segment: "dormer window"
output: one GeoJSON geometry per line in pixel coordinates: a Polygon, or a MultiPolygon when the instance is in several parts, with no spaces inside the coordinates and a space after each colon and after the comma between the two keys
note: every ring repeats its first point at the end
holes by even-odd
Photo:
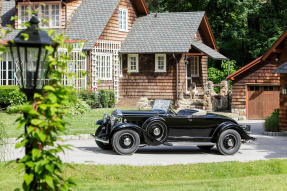
{"type": "Polygon", "coordinates": [[[46,4],[40,3],[35,3],[31,6],[26,4],[19,3],[18,8],[18,24],[19,28],[26,28],[22,25],[25,23],[31,18],[31,11],[34,11],[38,13],[39,18],[41,18],[41,21],[40,26],[43,28],[60,28],[61,24],[61,7],[60,3],[50,3],[46,4]]]}
{"type": "Polygon", "coordinates": [[[119,31],[128,32],[128,10],[124,8],[119,8],[119,31]]]}

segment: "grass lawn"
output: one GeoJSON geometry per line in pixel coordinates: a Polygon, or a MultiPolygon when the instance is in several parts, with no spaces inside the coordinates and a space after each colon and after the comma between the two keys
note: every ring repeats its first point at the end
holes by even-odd
{"type": "MultiPolygon", "coordinates": [[[[122,166],[107,166],[85,165],[73,165],[74,169],[69,168],[65,165],[64,172],[65,176],[72,177],[78,186],[73,190],[89,191],[96,190],[121,190],[125,191],[130,190],[160,190],[169,191],[173,190],[212,191],[280,191],[287,190],[287,159],[284,160],[274,160],[250,162],[247,163],[233,162],[198,164],[183,165],[161,166],[146,166],[142,167],[122,166]]],[[[17,164],[14,163],[7,165],[0,163],[0,190],[10,191],[21,186],[22,176],[22,170],[17,169],[17,164]]]]}
{"type": "MultiPolygon", "coordinates": [[[[108,108],[110,109],[95,109],[85,113],[85,114],[77,116],[72,116],[66,117],[66,119],[69,123],[64,134],[70,135],[83,134],[87,134],[94,133],[96,125],[96,121],[102,118],[105,112],[109,114],[116,109],[112,108],[108,108]]],[[[0,120],[4,125],[5,130],[9,138],[10,137],[17,137],[25,130],[23,129],[17,129],[17,123],[14,121],[22,114],[14,114],[10,115],[6,113],[2,112],[0,112],[0,120]]]]}

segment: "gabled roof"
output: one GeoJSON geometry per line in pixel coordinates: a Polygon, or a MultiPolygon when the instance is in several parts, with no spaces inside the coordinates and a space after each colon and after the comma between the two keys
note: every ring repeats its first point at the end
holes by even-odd
{"type": "Polygon", "coordinates": [[[227,59],[226,57],[220,54],[213,49],[207,46],[200,42],[195,40],[195,36],[203,19],[205,12],[180,12],[176,13],[160,13],[150,14],[143,17],[137,18],[131,31],[124,42],[120,51],[122,53],[188,53],[191,45],[215,59],[227,59]]]}
{"type": "MultiPolygon", "coordinates": [[[[234,80],[235,78],[236,77],[250,69],[256,65],[261,63],[261,62],[266,60],[272,53],[280,53],[280,51],[282,51],[277,49],[279,45],[283,42],[283,40],[287,38],[287,32],[286,30],[272,46],[264,55],[260,57],[248,64],[243,67],[237,71],[227,77],[226,79],[229,79],[234,80]]],[[[276,71],[275,73],[277,73],[276,71]]]]}
{"type": "Polygon", "coordinates": [[[94,45],[104,29],[113,13],[118,4],[121,0],[83,0],[83,1],[76,11],[70,22],[67,27],[66,34],[70,39],[77,40],[87,39],[89,41],[84,45],[84,49],[91,49],[94,45]]]}
{"type": "Polygon", "coordinates": [[[229,79],[234,80],[235,78],[235,77],[243,73],[248,70],[262,61],[262,56],[258,58],[246,65],[238,70],[232,74],[226,77],[226,79],[231,80],[229,79]]]}
{"type": "Polygon", "coordinates": [[[272,73],[280,73],[287,74],[287,62],[286,62],[282,64],[278,67],[278,68],[273,71],[272,73]]]}

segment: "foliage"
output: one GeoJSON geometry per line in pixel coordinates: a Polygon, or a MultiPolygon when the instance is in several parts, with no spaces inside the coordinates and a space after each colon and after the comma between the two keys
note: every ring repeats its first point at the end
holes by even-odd
{"type": "Polygon", "coordinates": [[[179,12],[202,11],[206,11],[207,16],[217,43],[221,53],[237,62],[239,66],[243,66],[266,52],[280,35],[287,29],[287,0],[206,0],[146,0],[148,6],[152,12],[179,12]]]}
{"type": "Polygon", "coordinates": [[[26,102],[26,98],[25,94],[23,94],[20,90],[18,86],[0,86],[0,107],[2,108],[6,108],[11,105],[17,105],[22,104],[26,102]]]}
{"type": "MultiPolygon", "coordinates": [[[[51,46],[46,46],[47,54],[46,53],[48,70],[49,85],[45,85],[41,93],[35,93],[32,105],[28,103],[23,105],[21,109],[24,116],[17,119],[19,123],[18,128],[27,127],[27,132],[21,135],[22,141],[16,144],[16,148],[25,147],[26,151],[25,156],[21,159],[19,161],[25,169],[23,188],[25,190],[70,190],[70,186],[74,184],[71,179],[64,180],[61,175],[62,171],[61,169],[62,162],[58,154],[60,152],[64,152],[64,149],[69,149],[68,145],[61,145],[56,143],[58,134],[64,132],[66,123],[63,118],[67,111],[65,107],[71,104],[71,95],[73,93],[70,87],[66,87],[62,85],[62,77],[64,73],[66,77],[70,77],[66,70],[67,63],[70,58],[71,48],[68,49],[68,54],[61,53],[56,57],[54,57],[55,49],[51,46]]],[[[49,31],[49,35],[53,37],[54,42],[63,47],[65,37],[61,34],[55,34],[53,30],[49,31]]]]}
{"type": "Polygon", "coordinates": [[[69,110],[68,114],[73,116],[77,115],[81,115],[91,110],[90,106],[84,101],[80,99],[78,99],[76,103],[72,106],[71,106],[68,108],[69,110]]]}
{"type": "Polygon", "coordinates": [[[83,100],[92,108],[99,108],[100,106],[100,102],[98,94],[93,92],[92,90],[83,90],[79,92],[79,98],[83,100]]]}
{"type": "Polygon", "coordinates": [[[271,116],[265,119],[265,131],[272,132],[278,132],[279,130],[279,114],[280,110],[279,109],[275,109],[271,116]]]}
{"type": "Polygon", "coordinates": [[[0,121],[0,161],[2,161],[2,160],[5,156],[5,150],[7,150],[3,148],[3,145],[7,143],[6,142],[7,135],[5,131],[4,125],[2,121],[0,121]]]}
{"type": "Polygon", "coordinates": [[[98,91],[100,103],[103,108],[111,108],[115,106],[115,95],[113,91],[109,90],[99,89],[98,91]]]}
{"type": "MultiPolygon", "coordinates": [[[[222,69],[219,69],[214,66],[209,67],[208,70],[208,80],[212,81],[215,84],[219,84],[224,80],[225,80],[228,75],[228,71],[230,75],[231,74],[235,72],[238,68],[235,61],[222,61],[221,68],[222,69]],[[228,68],[229,66],[229,70],[228,68]]],[[[218,94],[219,90],[216,88],[220,88],[215,86],[215,90],[218,94]]],[[[230,88],[231,90],[231,86],[230,84],[230,88]]]]}
{"type": "MultiPolygon", "coordinates": [[[[274,191],[282,191],[287,189],[286,179],[287,177],[287,159],[278,160],[267,160],[248,162],[230,162],[208,163],[180,165],[154,166],[139,166],[117,165],[83,165],[73,164],[73,169],[64,165],[63,172],[68,176],[73,176],[77,184],[76,190],[86,191],[97,190],[101,190],[105,191],[110,190],[122,191],[135,190],[162,190],[169,191],[180,190],[221,191],[228,191],[232,190],[237,191],[241,190],[274,191]]],[[[19,179],[23,172],[18,169],[18,165],[14,163],[7,165],[0,163],[0,184],[2,189],[6,191],[11,191],[20,184],[19,179]]]]}

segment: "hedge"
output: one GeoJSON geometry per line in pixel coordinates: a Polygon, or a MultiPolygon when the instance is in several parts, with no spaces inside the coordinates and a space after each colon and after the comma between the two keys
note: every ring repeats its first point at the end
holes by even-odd
{"type": "Polygon", "coordinates": [[[275,109],[271,116],[267,118],[266,117],[265,124],[265,131],[272,132],[278,132],[279,130],[279,111],[280,111],[279,109],[275,109]]]}
{"type": "Polygon", "coordinates": [[[0,106],[2,109],[6,109],[8,106],[13,105],[17,105],[22,104],[27,101],[25,94],[21,92],[18,86],[6,85],[8,86],[0,86],[0,106]]]}
{"type": "Polygon", "coordinates": [[[79,94],[80,99],[84,100],[85,102],[93,108],[111,108],[115,106],[115,96],[114,92],[110,90],[100,89],[95,93],[93,91],[85,90],[81,91],[79,94]]]}

